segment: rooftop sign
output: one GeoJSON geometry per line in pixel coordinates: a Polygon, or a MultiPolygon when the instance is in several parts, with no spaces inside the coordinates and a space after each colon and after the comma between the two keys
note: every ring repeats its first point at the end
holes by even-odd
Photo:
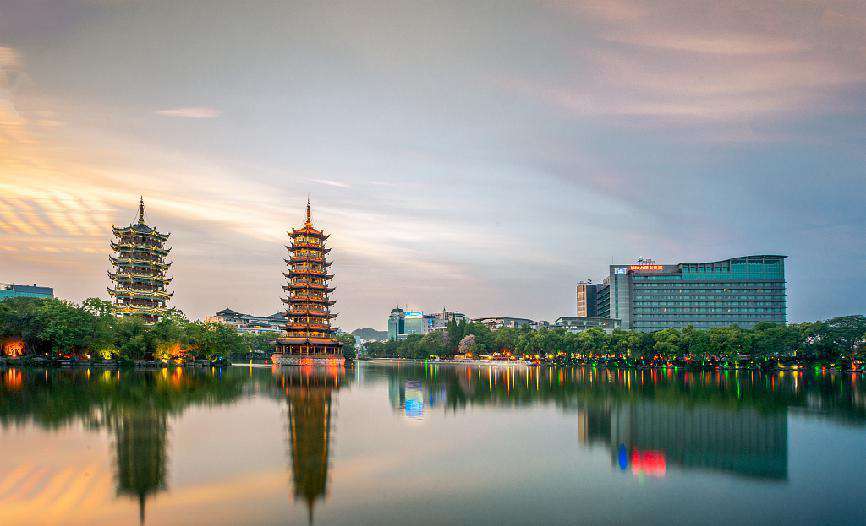
{"type": "Polygon", "coordinates": [[[643,264],[637,265],[630,265],[629,268],[630,271],[659,271],[663,270],[663,265],[649,264],[651,265],[643,264]]]}

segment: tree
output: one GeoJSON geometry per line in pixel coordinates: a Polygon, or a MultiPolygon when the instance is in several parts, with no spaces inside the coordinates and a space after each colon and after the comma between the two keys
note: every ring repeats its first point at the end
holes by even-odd
{"type": "Polygon", "coordinates": [[[690,325],[681,331],[682,343],[685,353],[695,360],[699,360],[703,362],[707,361],[712,353],[712,347],[709,334],[706,330],[696,329],[690,325]]]}
{"type": "Polygon", "coordinates": [[[235,328],[225,324],[213,322],[193,322],[188,326],[192,350],[196,356],[203,357],[211,361],[229,358],[232,353],[244,348],[244,341],[235,328]]]}
{"type": "Polygon", "coordinates": [[[488,354],[492,352],[494,347],[493,334],[490,328],[484,324],[472,322],[473,323],[465,324],[465,331],[466,335],[471,335],[475,336],[472,352],[477,355],[482,354],[488,354]]]}
{"type": "Polygon", "coordinates": [[[466,334],[466,323],[464,318],[459,322],[452,319],[448,322],[446,330],[449,354],[454,354],[456,351],[459,343],[466,334]]]}
{"type": "Polygon", "coordinates": [[[49,354],[68,356],[86,354],[97,345],[98,333],[96,325],[96,318],[83,308],[62,300],[48,299],[40,303],[36,311],[36,323],[38,327],[36,338],[40,348],[47,350],[49,354]]]}
{"type": "Polygon", "coordinates": [[[356,356],[356,340],[354,335],[346,333],[344,333],[337,336],[338,341],[342,344],[342,353],[344,358],[348,360],[354,360],[356,356]]]}
{"type": "Polygon", "coordinates": [[[660,356],[664,360],[668,360],[676,358],[682,350],[682,339],[680,333],[677,329],[669,328],[652,333],[655,340],[653,348],[654,352],[660,356]]]}
{"type": "Polygon", "coordinates": [[[608,340],[607,336],[603,329],[597,327],[593,327],[579,333],[577,344],[580,353],[586,354],[595,357],[601,356],[607,354],[608,350],[607,346],[608,340]]]}
{"type": "Polygon", "coordinates": [[[475,353],[474,349],[476,342],[476,337],[473,335],[467,335],[460,341],[458,345],[457,352],[459,354],[475,353]]]}
{"type": "Polygon", "coordinates": [[[143,360],[153,356],[156,350],[156,343],[144,320],[138,316],[128,316],[117,320],[114,324],[113,337],[113,347],[119,351],[119,354],[122,358],[134,360],[143,360]]]}

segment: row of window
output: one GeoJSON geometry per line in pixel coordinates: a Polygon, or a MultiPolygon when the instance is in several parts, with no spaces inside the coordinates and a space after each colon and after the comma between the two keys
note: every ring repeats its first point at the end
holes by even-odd
{"type": "Polygon", "coordinates": [[[632,275],[633,281],[652,281],[673,280],[687,282],[704,282],[709,279],[722,280],[728,281],[731,280],[750,280],[757,279],[761,280],[778,279],[784,279],[782,273],[770,272],[772,273],[744,273],[738,277],[736,272],[729,276],[716,276],[712,278],[708,276],[692,277],[686,280],[683,275],[672,275],[668,274],[650,275],[632,275]]]}
{"type": "Polygon", "coordinates": [[[651,310],[656,307],[747,307],[751,308],[756,307],[762,307],[785,308],[784,302],[729,302],[701,301],[699,302],[636,302],[634,306],[636,310],[644,309],[645,310],[651,310]]]}
{"type": "MultiPolygon", "coordinates": [[[[662,330],[668,328],[684,328],[690,325],[697,328],[726,327],[735,324],[744,328],[751,328],[756,322],[730,321],[680,321],[661,324],[654,322],[638,322],[634,324],[634,328],[649,331],[662,330]]],[[[766,320],[769,321],[783,321],[781,320],[766,320]]]]}
{"type": "Polygon", "coordinates": [[[758,313],[734,312],[723,312],[700,314],[702,313],[682,312],[665,312],[662,314],[635,314],[634,320],[667,320],[677,318],[683,319],[700,318],[708,319],[731,318],[736,319],[740,318],[755,319],[778,319],[784,317],[784,312],[758,313]]]}
{"type": "Polygon", "coordinates": [[[656,299],[660,298],[667,299],[680,299],[701,298],[714,297],[702,295],[708,293],[720,295],[717,297],[724,298],[763,299],[769,296],[776,298],[784,298],[786,294],[780,294],[779,291],[763,290],[755,290],[750,293],[724,291],[718,290],[702,290],[700,293],[688,291],[676,291],[679,293],[674,295],[666,294],[674,291],[661,290],[652,294],[646,294],[647,291],[643,290],[640,294],[635,294],[635,299],[656,299]],[[761,294],[757,297],[755,294],[761,294]]]}
{"type": "Polygon", "coordinates": [[[785,282],[753,282],[683,282],[661,283],[635,283],[635,288],[674,288],[697,289],[718,288],[720,287],[728,289],[748,289],[756,287],[785,289],[785,282]]]}
{"type": "Polygon", "coordinates": [[[771,312],[778,313],[785,312],[785,308],[775,307],[754,308],[732,307],[663,307],[659,308],[635,308],[634,311],[636,314],[647,313],[687,313],[691,312],[710,313],[758,313],[771,312]]]}
{"type": "Polygon", "coordinates": [[[702,304],[708,301],[730,303],[742,303],[749,304],[774,303],[785,302],[785,296],[780,296],[768,295],[756,297],[757,296],[737,296],[731,295],[703,296],[705,295],[684,297],[680,296],[635,296],[635,305],[657,305],[661,303],[666,304],[702,304]]]}

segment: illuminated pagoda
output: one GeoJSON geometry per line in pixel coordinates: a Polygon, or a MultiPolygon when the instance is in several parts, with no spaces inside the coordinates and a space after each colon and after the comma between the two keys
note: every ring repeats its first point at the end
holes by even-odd
{"type": "Polygon", "coordinates": [[[301,229],[293,229],[290,234],[289,258],[285,260],[290,270],[284,274],[289,281],[283,288],[288,294],[282,301],[287,305],[285,335],[277,340],[275,354],[271,356],[273,363],[279,365],[343,365],[342,347],[334,335],[329,321],[336,316],[330,313],[330,307],[336,302],[329,300],[329,295],[334,289],[327,284],[334,276],[328,273],[329,263],[326,256],[331,251],[324,245],[329,236],[313,227],[311,220],[310,203],[308,198],[306,213],[306,221],[301,229]]]}
{"type": "Polygon", "coordinates": [[[133,315],[142,316],[147,323],[156,323],[168,310],[166,305],[172,294],[165,289],[172,279],[165,276],[171,263],[165,261],[170,249],[163,246],[170,235],[161,233],[145,223],[144,203],[142,198],[139,205],[138,222],[123,228],[111,227],[116,240],[110,244],[115,255],[109,257],[114,270],[108,273],[114,287],[107,290],[114,299],[115,313],[121,317],[133,315]]]}

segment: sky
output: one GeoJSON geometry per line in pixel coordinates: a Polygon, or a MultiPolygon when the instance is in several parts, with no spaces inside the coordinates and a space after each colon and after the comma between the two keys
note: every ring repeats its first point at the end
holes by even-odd
{"type": "Polygon", "coordinates": [[[789,322],[866,312],[866,3],[825,1],[647,1],[297,2],[284,1],[0,0],[0,282],[51,285],[58,297],[74,301],[107,295],[111,226],[134,222],[139,196],[144,196],[149,223],[170,234],[173,304],[195,320],[225,307],[262,316],[280,310],[288,229],[302,225],[306,198],[311,195],[314,224],[330,233],[338,327],[384,329],[391,307],[458,310],[474,317],[506,315],[548,320],[576,314],[575,282],[603,279],[609,266],[647,257],[666,263],[712,261],[754,254],[787,254],[789,322]]]}

